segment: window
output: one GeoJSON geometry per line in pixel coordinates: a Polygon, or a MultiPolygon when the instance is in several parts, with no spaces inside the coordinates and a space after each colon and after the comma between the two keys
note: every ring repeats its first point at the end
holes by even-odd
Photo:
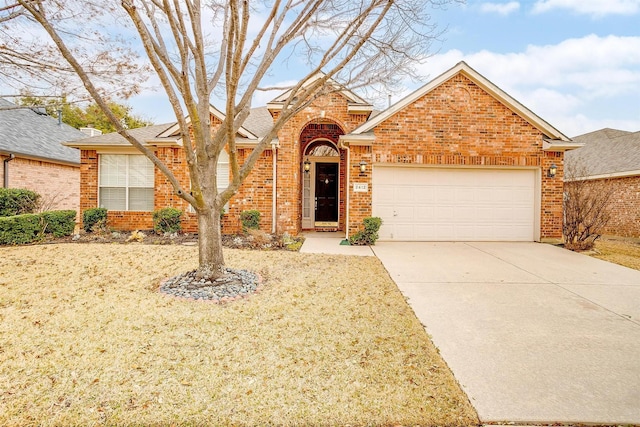
{"type": "Polygon", "coordinates": [[[229,165],[229,157],[225,149],[223,149],[220,154],[218,161],[217,168],[217,185],[218,193],[226,189],[230,182],[229,177],[230,172],[229,165]]]}
{"type": "Polygon", "coordinates": [[[104,154],[100,156],[99,169],[99,206],[110,210],[133,211],[152,211],[154,207],[154,165],[143,155],[110,155],[104,154]]]}

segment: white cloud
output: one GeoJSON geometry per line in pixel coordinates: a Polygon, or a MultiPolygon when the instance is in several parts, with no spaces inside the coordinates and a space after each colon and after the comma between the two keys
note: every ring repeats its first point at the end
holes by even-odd
{"type": "Polygon", "coordinates": [[[429,58],[420,70],[430,80],[463,60],[488,79],[567,135],[576,135],[608,126],[633,131],[640,130],[640,67],[640,37],[597,36],[591,35],[582,38],[570,39],[554,45],[530,45],[523,52],[499,53],[484,50],[467,54],[455,49],[429,58]]]}
{"type": "Polygon", "coordinates": [[[497,13],[501,15],[506,16],[513,12],[517,11],[520,7],[520,2],[512,1],[507,3],[494,3],[490,2],[482,4],[480,8],[481,12],[488,13],[497,13]]]}
{"type": "Polygon", "coordinates": [[[539,0],[533,5],[532,13],[544,13],[556,9],[563,9],[572,11],[576,13],[590,15],[595,17],[599,17],[607,15],[632,15],[640,12],[640,0],[539,0]]]}

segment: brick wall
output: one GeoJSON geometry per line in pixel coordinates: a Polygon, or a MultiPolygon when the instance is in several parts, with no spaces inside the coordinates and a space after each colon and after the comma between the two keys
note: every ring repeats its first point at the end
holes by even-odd
{"type": "MultiPolygon", "coordinates": [[[[351,172],[363,157],[367,163],[393,163],[435,165],[537,167],[542,169],[541,222],[541,238],[560,238],[562,234],[563,153],[542,152],[543,136],[540,131],[506,107],[466,77],[458,74],[374,128],[375,140],[370,154],[363,148],[351,149],[351,172]],[[557,176],[552,179],[546,177],[546,171],[552,162],[558,166],[557,176]]],[[[350,188],[352,201],[349,228],[350,232],[359,229],[363,216],[371,215],[371,193],[353,193],[350,188]]]]}
{"type": "MultiPolygon", "coordinates": [[[[20,188],[32,190],[41,195],[44,208],[51,210],[79,210],[80,202],[80,166],[64,165],[38,160],[16,157],[8,163],[9,179],[9,188],[20,188]]],[[[0,176],[4,177],[4,161],[7,157],[0,156],[0,176]]]]}
{"type": "MultiPolygon", "coordinates": [[[[247,210],[257,210],[261,213],[260,229],[268,233],[271,232],[272,219],[273,181],[273,159],[271,150],[266,150],[255,164],[251,172],[237,193],[229,202],[229,209],[223,220],[223,232],[228,234],[239,233],[242,229],[240,217],[241,212],[247,210]]],[[[252,151],[250,148],[238,149],[238,161],[242,165],[252,151]]],[[[278,158],[278,168],[282,164],[278,158]]],[[[281,173],[278,172],[278,180],[281,173]]]]}
{"type": "MultiPolygon", "coordinates": [[[[277,190],[278,208],[277,229],[279,233],[288,232],[295,235],[301,232],[302,212],[302,155],[307,144],[317,138],[326,138],[336,142],[339,135],[343,133],[348,133],[367,120],[367,115],[349,113],[347,100],[341,94],[330,94],[317,100],[310,106],[287,122],[277,135],[281,146],[278,152],[278,177],[277,190]],[[323,128],[319,124],[330,124],[335,126],[323,128]],[[302,134],[307,129],[306,135],[302,134]]],[[[346,215],[346,180],[344,175],[346,163],[346,152],[341,149],[340,173],[341,177],[340,198],[340,219],[339,228],[343,230],[345,226],[344,222],[346,215]]],[[[274,119],[278,118],[278,111],[273,111],[274,119]]]]}
{"type": "Polygon", "coordinates": [[[614,189],[612,197],[612,217],[607,227],[603,230],[605,234],[627,237],[631,237],[640,238],[640,176],[617,178],[610,181],[614,189]]]}

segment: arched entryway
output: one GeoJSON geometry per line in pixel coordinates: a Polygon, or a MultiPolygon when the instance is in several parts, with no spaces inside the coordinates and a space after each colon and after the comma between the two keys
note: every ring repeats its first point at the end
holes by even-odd
{"type": "Polygon", "coordinates": [[[338,147],[338,137],[344,133],[338,125],[332,122],[309,123],[301,132],[302,186],[302,230],[344,230],[345,210],[345,200],[344,164],[345,160],[344,151],[338,147]]]}

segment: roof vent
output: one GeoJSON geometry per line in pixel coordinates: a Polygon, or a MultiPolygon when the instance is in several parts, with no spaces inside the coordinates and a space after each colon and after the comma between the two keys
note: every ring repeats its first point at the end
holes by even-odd
{"type": "Polygon", "coordinates": [[[102,131],[94,128],[86,127],[83,127],[79,128],[80,131],[86,134],[90,137],[101,135],[102,135],[102,131]]]}

